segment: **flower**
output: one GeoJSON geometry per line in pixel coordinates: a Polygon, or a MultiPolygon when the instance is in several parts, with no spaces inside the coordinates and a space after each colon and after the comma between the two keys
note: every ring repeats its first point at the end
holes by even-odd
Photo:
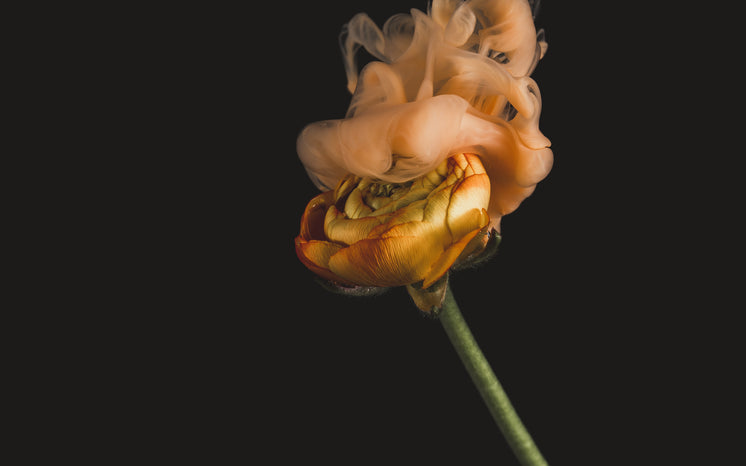
{"type": "Polygon", "coordinates": [[[344,27],[340,40],[352,100],[344,118],[313,123],[302,129],[297,141],[298,155],[312,181],[323,192],[309,203],[303,215],[295,249],[301,261],[320,276],[343,286],[385,287],[406,285],[420,309],[428,310],[442,302],[445,286],[439,286],[450,267],[478,254],[499,231],[501,217],[514,211],[551,169],[553,158],[549,140],[537,128],[542,105],[538,87],[529,75],[546,50],[542,31],[536,32],[529,0],[433,0],[427,14],[413,8],[410,14],[394,15],[379,29],[366,14],[358,14],[344,27]],[[361,46],[377,59],[358,71],[354,56],[361,46]]]}
{"type": "Polygon", "coordinates": [[[445,160],[430,173],[402,184],[381,183],[370,178],[347,176],[336,188],[318,195],[309,202],[302,217],[300,234],[295,240],[297,256],[311,270],[330,281],[346,286],[365,286],[386,287],[418,284],[418,288],[426,289],[442,278],[455,262],[482,251],[489,236],[489,217],[485,209],[489,204],[490,182],[478,157],[472,154],[458,154],[445,160]]]}

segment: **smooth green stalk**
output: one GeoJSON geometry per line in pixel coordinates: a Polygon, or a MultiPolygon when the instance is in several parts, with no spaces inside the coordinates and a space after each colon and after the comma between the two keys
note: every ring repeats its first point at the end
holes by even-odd
{"type": "Polygon", "coordinates": [[[474,338],[460,311],[449,285],[439,316],[439,318],[450,340],[493,417],[515,455],[523,466],[539,466],[548,464],[544,458],[520,419],[474,338]]]}

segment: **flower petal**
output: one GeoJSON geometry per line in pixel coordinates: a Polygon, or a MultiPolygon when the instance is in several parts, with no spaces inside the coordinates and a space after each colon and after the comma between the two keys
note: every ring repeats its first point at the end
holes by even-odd
{"type": "Polygon", "coordinates": [[[311,240],[325,240],[324,227],[324,220],[328,209],[334,202],[334,193],[329,191],[315,196],[307,205],[301,218],[301,224],[299,237],[306,241],[311,240]]]}
{"type": "Polygon", "coordinates": [[[354,219],[347,218],[345,214],[341,212],[334,206],[328,209],[324,223],[324,232],[329,239],[336,242],[347,244],[352,244],[366,238],[374,228],[385,222],[388,216],[366,217],[354,219]]]}
{"type": "Polygon", "coordinates": [[[401,286],[417,282],[423,279],[427,271],[443,250],[439,247],[432,247],[432,237],[406,236],[362,240],[346,248],[341,249],[329,259],[329,269],[337,275],[347,280],[360,285],[377,286],[401,286]]]}
{"type": "Polygon", "coordinates": [[[481,226],[466,234],[458,241],[449,246],[432,265],[430,269],[424,277],[423,288],[428,288],[445,274],[459,257],[464,249],[470,242],[483,228],[489,224],[489,218],[485,210],[478,211],[474,208],[475,215],[480,218],[481,226]]]}
{"type": "Polygon", "coordinates": [[[344,246],[324,241],[313,240],[308,241],[299,237],[295,239],[296,252],[297,256],[306,267],[318,275],[328,280],[350,286],[355,285],[355,283],[344,279],[333,273],[329,268],[329,259],[344,246]]]}
{"type": "Polygon", "coordinates": [[[452,193],[447,213],[447,224],[455,242],[462,237],[476,228],[482,228],[484,225],[478,226],[482,221],[480,210],[489,208],[490,197],[490,181],[477,156],[469,154],[461,154],[461,157],[453,157],[455,163],[459,163],[465,178],[457,183],[452,193]]]}

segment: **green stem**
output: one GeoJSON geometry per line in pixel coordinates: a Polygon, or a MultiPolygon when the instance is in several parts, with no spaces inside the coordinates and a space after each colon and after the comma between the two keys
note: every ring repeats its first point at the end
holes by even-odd
{"type": "Polygon", "coordinates": [[[447,289],[442,308],[439,314],[439,318],[450,340],[502,433],[522,466],[544,466],[548,464],[541,454],[538,448],[518,416],[510,401],[475,340],[459,309],[449,285],[447,289]]]}

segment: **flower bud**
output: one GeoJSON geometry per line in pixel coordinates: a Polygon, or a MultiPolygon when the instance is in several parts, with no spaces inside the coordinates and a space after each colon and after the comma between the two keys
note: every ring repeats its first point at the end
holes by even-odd
{"type": "Polygon", "coordinates": [[[295,240],[297,256],[312,271],[331,282],[348,287],[370,286],[379,287],[414,285],[419,289],[427,289],[444,277],[453,264],[462,259],[474,257],[486,247],[490,222],[487,210],[490,194],[490,181],[478,157],[472,154],[458,154],[443,161],[435,170],[406,183],[387,183],[351,175],[344,178],[334,190],[325,192],[313,198],[306,208],[301,220],[300,234],[295,240]]]}

